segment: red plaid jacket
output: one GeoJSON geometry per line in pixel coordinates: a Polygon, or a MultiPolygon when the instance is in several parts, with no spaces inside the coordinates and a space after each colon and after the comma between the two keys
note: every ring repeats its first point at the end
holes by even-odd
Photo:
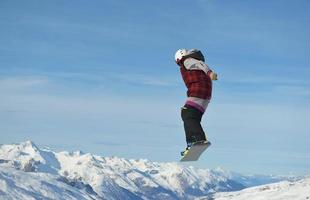
{"type": "MultiPolygon", "coordinates": [[[[188,97],[196,97],[204,99],[211,99],[212,91],[212,81],[211,79],[204,71],[200,70],[187,70],[182,63],[180,68],[182,76],[182,77],[187,88],[188,89],[187,94],[188,97]]],[[[207,72],[210,73],[211,71],[207,72]]]]}

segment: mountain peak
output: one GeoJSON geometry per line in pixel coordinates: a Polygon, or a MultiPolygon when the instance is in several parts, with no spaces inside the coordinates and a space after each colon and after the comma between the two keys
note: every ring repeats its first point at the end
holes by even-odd
{"type": "Polygon", "coordinates": [[[218,168],[214,170],[206,169],[198,169],[181,165],[175,162],[165,163],[155,162],[145,159],[127,159],[115,157],[104,157],[78,151],[72,153],[66,152],[55,152],[45,149],[41,149],[31,141],[27,141],[17,144],[0,146],[0,182],[2,166],[11,170],[16,170],[24,176],[28,176],[21,173],[32,172],[40,172],[39,178],[45,176],[53,179],[53,184],[64,184],[81,189],[93,198],[112,199],[191,199],[202,196],[221,191],[230,191],[239,190],[246,187],[243,183],[250,182],[253,178],[249,180],[246,176],[240,178],[236,178],[222,168],[218,168]],[[243,182],[237,181],[242,180],[243,182]]]}
{"type": "Polygon", "coordinates": [[[38,155],[40,150],[39,149],[32,141],[29,140],[24,142],[14,144],[6,145],[1,145],[0,148],[0,155],[2,158],[11,159],[21,156],[27,157],[35,157],[38,155]]]}
{"type": "Polygon", "coordinates": [[[24,142],[21,142],[19,145],[24,148],[33,149],[34,151],[38,151],[39,149],[39,148],[33,141],[29,140],[28,140],[24,142]]]}

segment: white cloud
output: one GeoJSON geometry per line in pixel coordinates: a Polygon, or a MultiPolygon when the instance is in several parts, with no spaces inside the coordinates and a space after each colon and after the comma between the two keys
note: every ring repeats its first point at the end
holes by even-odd
{"type": "Polygon", "coordinates": [[[37,86],[41,86],[47,84],[49,81],[47,77],[41,76],[14,76],[10,77],[0,77],[0,88],[1,90],[16,89],[23,89],[37,86]]]}

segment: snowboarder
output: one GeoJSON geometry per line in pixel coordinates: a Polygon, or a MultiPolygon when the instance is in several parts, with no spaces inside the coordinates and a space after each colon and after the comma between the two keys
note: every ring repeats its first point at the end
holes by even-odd
{"type": "MultiPolygon", "coordinates": [[[[181,116],[184,123],[184,127],[185,131],[187,146],[185,153],[194,143],[201,142],[208,142],[204,131],[201,125],[201,120],[204,113],[211,99],[212,91],[212,80],[217,80],[217,74],[211,70],[207,64],[205,63],[205,59],[203,55],[200,50],[194,49],[190,50],[182,49],[178,49],[175,54],[175,61],[180,67],[181,74],[184,82],[187,88],[187,100],[181,111],[181,116]]],[[[184,156],[184,151],[180,153],[184,156]]]]}

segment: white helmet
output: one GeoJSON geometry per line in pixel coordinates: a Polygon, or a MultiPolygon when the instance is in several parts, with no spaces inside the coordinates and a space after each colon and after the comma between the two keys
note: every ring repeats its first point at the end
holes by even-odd
{"type": "Polygon", "coordinates": [[[178,63],[183,57],[184,56],[187,54],[188,50],[184,49],[180,49],[176,51],[175,56],[175,61],[178,63]]]}

